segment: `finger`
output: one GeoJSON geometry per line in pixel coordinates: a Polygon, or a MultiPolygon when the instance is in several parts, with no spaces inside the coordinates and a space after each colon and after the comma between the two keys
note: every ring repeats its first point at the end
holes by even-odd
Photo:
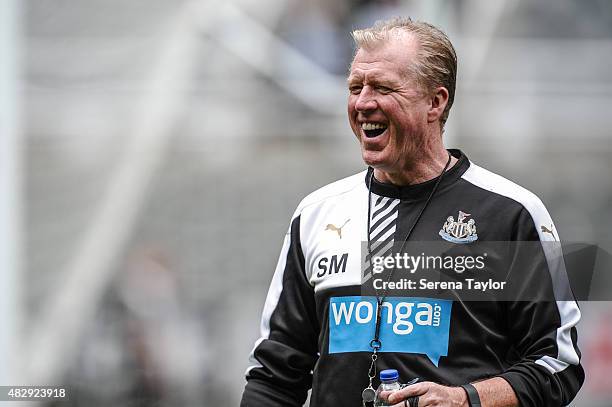
{"type": "Polygon", "coordinates": [[[380,398],[386,401],[388,401],[389,394],[390,395],[395,391],[389,390],[386,391],[381,391],[379,395],[380,398]]]}
{"type": "Polygon", "coordinates": [[[400,391],[398,390],[385,390],[380,392],[380,398],[387,400],[387,397],[395,391],[400,391]]]}
{"type": "Polygon", "coordinates": [[[397,392],[400,390],[389,390],[385,391],[381,391],[379,394],[379,398],[387,402],[390,402],[388,398],[389,398],[389,396],[395,392],[397,392]]]}
{"type": "MultiPolygon", "coordinates": [[[[392,407],[410,407],[410,405],[406,398],[403,400],[396,404],[393,404],[392,407]]],[[[419,399],[418,402],[418,406],[421,407],[425,406],[425,404],[423,404],[423,401],[419,399]]]]}
{"type": "Polygon", "coordinates": [[[405,388],[392,393],[388,398],[388,403],[397,403],[406,399],[413,396],[420,396],[426,393],[429,389],[432,383],[430,382],[423,382],[415,384],[405,387],[405,388]]]}

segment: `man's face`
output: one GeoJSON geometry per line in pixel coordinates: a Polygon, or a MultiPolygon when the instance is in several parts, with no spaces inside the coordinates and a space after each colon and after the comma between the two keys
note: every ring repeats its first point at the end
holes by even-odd
{"type": "Polygon", "coordinates": [[[406,168],[410,168],[427,141],[428,111],[431,107],[430,100],[412,77],[407,68],[415,62],[417,51],[416,41],[407,35],[397,38],[393,38],[371,49],[359,49],[353,61],[348,80],[349,93],[348,104],[348,114],[351,127],[360,142],[362,153],[362,157],[366,164],[384,172],[397,173],[406,168]]]}

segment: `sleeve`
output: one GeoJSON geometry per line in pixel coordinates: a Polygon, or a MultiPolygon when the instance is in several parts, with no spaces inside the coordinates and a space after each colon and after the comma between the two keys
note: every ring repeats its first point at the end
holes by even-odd
{"type": "Polygon", "coordinates": [[[300,215],[293,220],[286,236],[276,269],[266,299],[261,322],[261,336],[256,342],[250,358],[252,364],[247,370],[246,375],[247,383],[242,396],[241,407],[249,407],[302,406],[307,398],[307,392],[312,384],[312,371],[318,357],[317,344],[319,329],[313,288],[309,283],[305,271],[305,262],[300,242],[300,215]]]}
{"type": "Polygon", "coordinates": [[[582,316],[571,291],[557,234],[551,219],[543,205],[538,199],[538,205],[527,210],[523,209],[515,225],[514,236],[515,241],[511,242],[513,253],[508,279],[513,286],[512,297],[504,304],[507,308],[506,321],[512,345],[510,351],[512,365],[500,375],[513,387],[521,407],[565,406],[571,402],[584,382],[584,371],[580,364],[580,352],[577,345],[577,324],[582,316]]]}

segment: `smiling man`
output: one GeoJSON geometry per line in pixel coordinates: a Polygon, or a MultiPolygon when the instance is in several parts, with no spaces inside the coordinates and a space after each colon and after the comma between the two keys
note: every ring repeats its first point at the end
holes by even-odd
{"type": "Polygon", "coordinates": [[[570,403],[584,381],[575,329],[581,314],[574,299],[563,295],[569,291],[563,260],[552,256],[546,245],[554,240],[540,226],[555,227],[542,202],[529,191],[470,162],[462,151],[445,149],[442,134],[454,99],[457,62],[455,51],[445,34],[431,24],[396,18],[353,33],[357,48],[348,79],[348,117],[368,170],[316,190],[301,202],[292,218],[266,300],[261,323],[261,334],[252,354],[241,406],[302,406],[311,387],[311,406],[353,406],[370,404],[372,390],[377,384],[374,371],[396,368],[404,381],[417,377],[422,381],[385,396],[391,406],[562,406],[570,403]],[[458,247],[483,242],[534,242],[536,248],[527,265],[513,261],[522,254],[510,249],[507,257],[497,257],[493,266],[506,271],[511,283],[534,287],[554,300],[516,298],[505,301],[475,302],[419,297],[394,297],[377,292],[375,296],[364,295],[362,284],[374,275],[370,260],[392,255],[395,243],[410,242],[447,242],[458,247]]]}
{"type": "MultiPolygon", "coordinates": [[[[360,141],[364,162],[374,169],[374,176],[378,181],[399,185],[415,184],[434,178],[444,166],[448,157],[442,141],[442,130],[453,102],[456,72],[456,57],[451,44],[443,34],[430,29],[431,33],[438,36],[440,50],[432,50],[426,54],[432,59],[437,59],[437,69],[428,68],[419,57],[419,52],[422,47],[415,32],[399,29],[385,31],[388,39],[382,41],[367,31],[356,31],[354,35],[359,48],[353,61],[348,81],[349,93],[348,112],[352,130],[360,141]]],[[[451,166],[457,158],[451,158],[451,166]]]]}

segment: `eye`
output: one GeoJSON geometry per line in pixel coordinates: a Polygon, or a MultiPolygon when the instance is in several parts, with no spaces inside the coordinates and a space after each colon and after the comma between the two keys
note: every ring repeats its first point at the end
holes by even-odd
{"type": "Polygon", "coordinates": [[[352,94],[356,95],[360,93],[362,89],[362,86],[360,85],[352,85],[350,86],[349,87],[349,92],[352,94]]]}
{"type": "Polygon", "coordinates": [[[385,94],[391,93],[393,90],[391,88],[384,86],[377,86],[376,88],[380,93],[385,94]]]}

